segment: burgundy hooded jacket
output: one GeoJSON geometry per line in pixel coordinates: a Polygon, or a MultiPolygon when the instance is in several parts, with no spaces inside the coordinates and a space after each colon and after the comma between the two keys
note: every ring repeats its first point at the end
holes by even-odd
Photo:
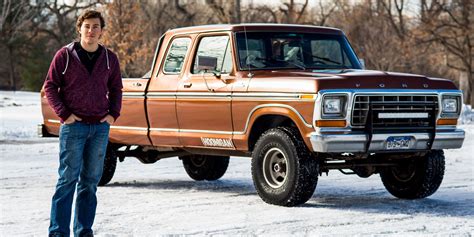
{"type": "Polygon", "coordinates": [[[44,90],[49,103],[52,108],[59,117],[63,123],[72,113],[81,118],[83,122],[90,123],[97,123],[109,113],[116,121],[120,114],[122,95],[122,82],[118,58],[115,54],[103,46],[98,46],[103,48],[90,74],[86,68],[81,62],[77,53],[74,48],[74,42],[57,51],[51,63],[44,86],[44,90]]]}

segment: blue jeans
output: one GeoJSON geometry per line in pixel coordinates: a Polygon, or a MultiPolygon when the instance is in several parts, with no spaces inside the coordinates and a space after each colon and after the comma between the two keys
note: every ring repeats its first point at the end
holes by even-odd
{"type": "Polygon", "coordinates": [[[75,209],[74,226],[74,236],[81,236],[87,234],[92,234],[92,227],[95,215],[97,203],[96,192],[98,183],[102,175],[105,154],[106,154],[110,125],[106,122],[98,124],[88,124],[77,121],[68,125],[61,125],[59,134],[60,148],[60,163],[58,171],[59,175],[55,193],[52,199],[51,217],[50,221],[49,234],[53,233],[62,235],[69,236],[70,232],[69,228],[71,217],[71,211],[74,193],[77,185],[77,193],[75,209]]]}

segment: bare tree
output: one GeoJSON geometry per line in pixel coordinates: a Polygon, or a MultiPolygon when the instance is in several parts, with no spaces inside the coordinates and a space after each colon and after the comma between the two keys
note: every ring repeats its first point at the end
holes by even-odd
{"type": "Polygon", "coordinates": [[[140,5],[144,3],[144,2],[129,0],[115,0],[115,1],[106,5],[105,11],[107,18],[108,25],[104,35],[104,43],[114,51],[119,58],[122,74],[127,77],[138,77],[144,74],[149,67],[146,60],[154,53],[150,51],[153,49],[152,43],[147,36],[150,29],[150,25],[145,17],[146,15],[140,5]]]}
{"type": "Polygon", "coordinates": [[[100,0],[77,0],[71,1],[53,0],[44,2],[40,5],[43,10],[41,15],[42,19],[40,20],[43,24],[40,26],[39,31],[47,34],[56,41],[58,47],[64,44],[73,40],[76,34],[75,23],[78,16],[81,12],[81,10],[100,6],[100,0]],[[51,19],[54,22],[50,22],[51,19]]]}
{"type": "Polygon", "coordinates": [[[224,23],[228,24],[233,23],[233,22],[235,18],[234,18],[232,13],[234,8],[233,9],[232,2],[223,3],[226,1],[206,0],[206,4],[210,7],[217,18],[219,23],[224,23]]]}
{"type": "Polygon", "coordinates": [[[271,22],[276,23],[299,24],[308,22],[308,0],[305,0],[304,3],[296,3],[295,0],[290,0],[288,1],[283,1],[280,6],[264,5],[259,5],[255,6],[255,7],[251,5],[247,7],[245,21],[250,22],[271,22]]]}
{"type": "Polygon", "coordinates": [[[385,11],[385,14],[391,26],[392,26],[400,40],[404,41],[407,33],[406,26],[406,22],[405,20],[406,16],[404,13],[405,8],[406,4],[405,0],[377,0],[377,6],[381,6],[385,11]]]}
{"type": "Polygon", "coordinates": [[[196,7],[196,3],[194,2],[189,3],[181,5],[179,0],[170,0],[172,8],[169,12],[165,12],[171,20],[175,23],[175,27],[178,26],[191,26],[195,24],[197,15],[196,10],[195,12],[196,7]]]}
{"type": "Polygon", "coordinates": [[[16,55],[18,49],[31,39],[34,35],[31,30],[32,28],[32,21],[38,12],[37,6],[31,5],[29,0],[3,0],[0,6],[1,7],[0,26],[0,40],[1,44],[0,48],[3,48],[7,51],[6,60],[8,64],[9,83],[12,90],[17,90],[16,76],[17,78],[15,66],[18,63],[16,55]]]}
{"type": "Polygon", "coordinates": [[[420,0],[420,15],[407,14],[407,0],[364,0],[360,2],[349,0],[338,0],[332,1],[318,0],[312,9],[308,1],[280,0],[279,4],[269,5],[260,4],[256,1],[246,2],[239,0],[186,0],[105,0],[103,5],[101,0],[2,0],[0,4],[0,48],[5,54],[5,63],[0,65],[0,77],[8,78],[9,86],[17,88],[15,79],[40,78],[47,66],[39,64],[53,54],[53,50],[75,38],[75,21],[81,10],[92,7],[105,8],[107,24],[104,42],[120,55],[122,70],[126,76],[139,76],[148,70],[156,43],[160,35],[169,29],[178,27],[218,23],[263,22],[326,25],[343,29],[360,57],[366,59],[366,65],[372,69],[402,71],[449,78],[456,74],[465,75],[460,84],[465,90],[466,98],[473,102],[473,59],[472,44],[474,35],[472,27],[473,0],[420,0]]]}
{"type": "Polygon", "coordinates": [[[249,6],[245,9],[245,13],[243,17],[243,21],[246,22],[251,22],[258,23],[256,22],[265,23],[275,23],[279,22],[279,18],[277,14],[277,11],[272,8],[271,6],[265,5],[259,5],[257,6],[249,6]]]}
{"type": "Polygon", "coordinates": [[[436,42],[442,44],[446,52],[446,65],[461,72],[462,78],[461,84],[465,86],[464,90],[465,94],[464,102],[474,105],[474,68],[473,61],[474,57],[473,46],[474,38],[473,19],[474,3],[470,0],[454,0],[450,1],[436,0],[429,1],[425,0],[421,0],[421,17],[422,23],[421,27],[425,32],[424,42],[436,42]]]}
{"type": "Polygon", "coordinates": [[[241,23],[241,13],[240,0],[225,1],[221,0],[206,0],[206,5],[210,7],[214,16],[216,17],[218,22],[220,23],[224,23],[231,24],[241,23]]]}
{"type": "Polygon", "coordinates": [[[283,14],[283,16],[280,22],[283,23],[293,23],[297,24],[302,22],[304,18],[308,4],[308,0],[304,0],[306,1],[301,5],[294,2],[296,1],[293,0],[288,1],[290,2],[284,2],[282,7],[278,8],[283,14]]]}
{"type": "Polygon", "coordinates": [[[318,0],[318,4],[317,7],[313,8],[311,13],[309,17],[311,18],[308,23],[310,23],[316,25],[323,26],[327,24],[327,21],[336,10],[338,6],[338,1],[330,1],[318,0]]]}
{"type": "Polygon", "coordinates": [[[242,22],[241,15],[241,0],[234,0],[234,23],[240,23],[242,22]]]}

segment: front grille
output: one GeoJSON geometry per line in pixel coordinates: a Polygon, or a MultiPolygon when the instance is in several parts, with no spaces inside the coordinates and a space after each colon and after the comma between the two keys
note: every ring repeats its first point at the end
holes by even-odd
{"type": "Polygon", "coordinates": [[[374,129],[379,130],[408,130],[429,129],[433,128],[435,119],[438,109],[438,99],[436,95],[356,95],[354,99],[354,103],[351,120],[351,123],[354,128],[365,128],[369,126],[374,129]],[[380,118],[379,113],[401,114],[402,113],[419,113],[428,114],[428,117],[424,118],[380,118]]]}

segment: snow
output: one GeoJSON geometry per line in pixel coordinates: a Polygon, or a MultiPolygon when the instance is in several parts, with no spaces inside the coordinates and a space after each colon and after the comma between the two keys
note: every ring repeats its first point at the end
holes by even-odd
{"type": "MultiPolygon", "coordinates": [[[[258,196],[253,186],[250,171],[250,159],[233,157],[226,174],[220,180],[212,182],[196,182],[188,177],[178,159],[166,159],[146,165],[133,158],[126,158],[124,162],[120,163],[110,185],[98,189],[99,202],[94,228],[96,236],[219,235],[262,235],[267,236],[338,235],[443,236],[448,235],[465,236],[474,235],[474,170],[472,153],[474,149],[474,124],[468,122],[473,112],[469,110],[462,119],[464,124],[459,126],[466,130],[466,139],[461,149],[446,151],[446,171],[444,180],[439,190],[428,198],[420,200],[402,200],[392,197],[384,188],[377,174],[365,179],[354,176],[343,175],[336,171],[320,177],[315,194],[305,205],[289,208],[266,204],[258,196]]],[[[36,124],[41,123],[42,119],[38,93],[20,92],[0,92],[0,236],[46,236],[49,223],[50,204],[57,178],[58,156],[58,138],[36,138],[36,124]]]]}
{"type": "Polygon", "coordinates": [[[474,112],[472,109],[471,105],[468,105],[464,104],[461,111],[461,115],[459,119],[458,120],[458,124],[469,124],[474,123],[474,112]]]}

